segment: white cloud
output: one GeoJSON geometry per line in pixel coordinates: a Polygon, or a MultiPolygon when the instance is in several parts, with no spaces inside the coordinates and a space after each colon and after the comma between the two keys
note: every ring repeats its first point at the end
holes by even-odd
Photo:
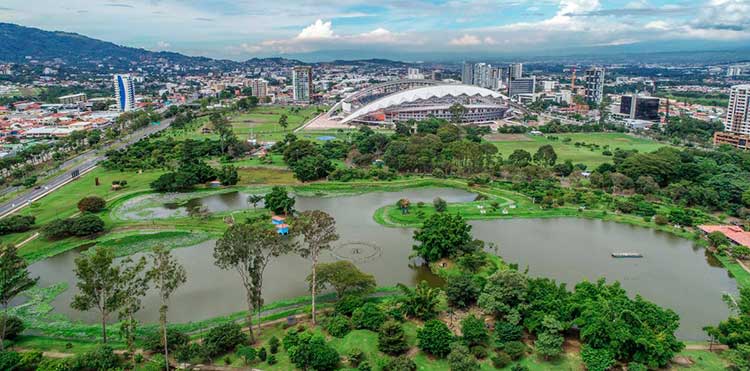
{"type": "Polygon", "coordinates": [[[332,26],[332,21],[325,22],[319,19],[312,24],[303,29],[295,38],[299,40],[314,39],[328,39],[336,37],[333,31],[332,26]]]}
{"type": "Polygon", "coordinates": [[[157,43],[157,47],[161,49],[166,49],[170,47],[172,45],[168,42],[164,41],[158,41],[157,43]]]}
{"type": "Polygon", "coordinates": [[[456,46],[474,46],[479,45],[483,42],[477,36],[465,34],[463,36],[450,40],[449,44],[456,46]]]}
{"type": "Polygon", "coordinates": [[[668,30],[670,27],[669,23],[666,22],[661,20],[656,20],[658,21],[653,21],[649,22],[644,25],[644,28],[648,29],[661,30],[668,30]]]}

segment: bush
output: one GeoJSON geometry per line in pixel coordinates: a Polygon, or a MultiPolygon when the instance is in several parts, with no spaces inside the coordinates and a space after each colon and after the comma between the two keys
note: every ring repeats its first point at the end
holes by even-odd
{"type": "Polygon", "coordinates": [[[470,347],[478,345],[483,345],[487,344],[489,337],[484,321],[483,321],[472,314],[461,321],[461,325],[462,337],[465,344],[470,347]]]}
{"type": "Polygon", "coordinates": [[[348,361],[349,365],[353,368],[357,368],[365,361],[366,357],[365,353],[359,349],[355,348],[350,350],[347,356],[348,361]]]}
{"type": "MultiPolygon", "coordinates": [[[[8,315],[5,320],[6,321],[5,326],[6,326],[5,335],[5,340],[12,340],[16,338],[20,334],[25,330],[25,326],[22,320],[16,316],[8,315]]],[[[2,319],[1,315],[0,319],[2,319]]]]}
{"type": "Polygon", "coordinates": [[[178,362],[201,363],[208,359],[206,348],[197,343],[190,343],[181,346],[177,348],[173,353],[175,358],[178,362]]]}
{"type": "Polygon", "coordinates": [[[258,359],[259,357],[260,361],[265,362],[267,358],[267,352],[265,348],[266,347],[261,347],[258,353],[258,359]]]}
{"type": "Polygon", "coordinates": [[[161,354],[154,354],[147,363],[136,369],[139,371],[163,371],[165,367],[165,357],[161,354]]]}
{"type": "Polygon", "coordinates": [[[648,371],[648,368],[644,365],[640,363],[634,362],[630,362],[632,363],[628,363],[627,368],[628,371],[648,371]]]}
{"type": "Polygon", "coordinates": [[[269,340],[268,342],[270,354],[276,354],[278,353],[278,349],[280,345],[280,341],[279,340],[276,336],[272,336],[269,340]]]}
{"type": "Polygon", "coordinates": [[[351,322],[349,318],[342,315],[335,315],[331,317],[330,316],[326,324],[326,331],[331,335],[335,337],[341,338],[348,334],[351,330],[352,326],[351,322]]]}
{"type": "Polygon", "coordinates": [[[112,348],[106,345],[100,345],[92,350],[78,355],[73,358],[73,369],[78,370],[103,370],[114,369],[119,366],[119,358],[114,353],[112,348]]]}
{"type": "Polygon", "coordinates": [[[655,224],[660,225],[664,225],[668,224],[669,221],[667,217],[663,215],[659,214],[656,214],[653,219],[655,224]]]}
{"type": "Polygon", "coordinates": [[[511,371],[529,371],[529,368],[526,366],[519,363],[512,365],[511,371]]]}
{"type": "Polygon", "coordinates": [[[58,239],[71,236],[86,237],[104,231],[104,223],[102,219],[95,215],[88,214],[73,218],[54,220],[43,227],[42,234],[49,239],[58,239]]]}
{"type": "Polygon", "coordinates": [[[470,350],[472,355],[478,359],[485,359],[488,355],[488,351],[486,347],[481,345],[476,345],[478,346],[472,346],[470,350]]]}
{"type": "Polygon", "coordinates": [[[35,222],[35,216],[17,215],[13,215],[5,218],[0,219],[0,235],[4,235],[12,233],[18,233],[28,231],[35,222]]]}
{"type": "Polygon", "coordinates": [[[521,339],[523,334],[523,326],[514,324],[507,322],[503,321],[495,323],[495,338],[498,343],[504,343],[512,341],[517,341],[521,339]]]}
{"type": "Polygon", "coordinates": [[[367,329],[373,331],[378,331],[380,327],[385,321],[385,315],[374,303],[367,303],[352,313],[352,322],[357,329],[367,329]]]}
{"type": "Polygon", "coordinates": [[[414,361],[409,358],[405,356],[399,356],[391,359],[383,366],[382,371],[416,371],[417,367],[414,361]]]}
{"type": "Polygon", "coordinates": [[[335,312],[342,315],[351,316],[354,311],[364,305],[364,300],[362,297],[355,295],[347,295],[342,298],[336,302],[335,307],[335,312]]]}
{"type": "Polygon", "coordinates": [[[480,285],[472,275],[465,274],[454,276],[449,276],[445,289],[445,290],[448,301],[451,306],[459,308],[465,308],[475,303],[480,293],[481,289],[480,285]]]}
{"type": "Polygon", "coordinates": [[[289,351],[289,359],[297,368],[304,369],[310,369],[320,371],[337,369],[340,359],[339,355],[335,349],[326,343],[323,337],[318,335],[313,335],[309,333],[304,333],[300,335],[298,345],[292,347],[289,351]]]}
{"type": "Polygon", "coordinates": [[[472,371],[479,370],[479,365],[476,359],[471,354],[466,346],[459,342],[455,342],[450,345],[451,350],[447,357],[448,362],[450,366],[451,371],[472,371]]]}
{"type": "Polygon", "coordinates": [[[378,334],[378,349],[386,354],[397,355],[401,354],[409,348],[407,343],[405,334],[403,328],[400,323],[391,320],[384,323],[381,327],[378,334]]]}
{"type": "Polygon", "coordinates": [[[267,363],[270,365],[273,365],[277,363],[277,359],[275,354],[270,354],[267,359],[267,363]]]}
{"type": "Polygon", "coordinates": [[[440,197],[436,197],[433,201],[433,206],[434,204],[435,211],[441,213],[447,211],[447,202],[441,198],[440,197]]]}
{"type": "Polygon", "coordinates": [[[500,369],[504,368],[509,365],[512,361],[511,357],[506,353],[502,351],[498,351],[495,356],[494,355],[491,359],[492,363],[495,368],[500,369]]]}
{"type": "Polygon", "coordinates": [[[363,361],[365,362],[360,363],[358,367],[357,368],[358,371],[372,371],[372,367],[370,365],[368,361],[363,361]]]}
{"type": "MultiPolygon", "coordinates": [[[[170,351],[171,351],[186,345],[190,339],[187,334],[171,328],[167,328],[167,344],[170,351]]],[[[150,351],[159,353],[164,351],[162,343],[162,335],[161,331],[158,330],[147,333],[143,343],[143,348],[150,351]]]]}
{"type": "Polygon", "coordinates": [[[524,357],[527,350],[526,346],[523,342],[519,341],[510,341],[502,344],[502,350],[510,356],[512,360],[516,361],[524,357]]]}
{"type": "Polygon", "coordinates": [[[450,349],[450,345],[453,340],[453,334],[444,323],[438,320],[430,320],[425,323],[423,328],[418,330],[417,335],[419,349],[438,357],[443,357],[449,353],[450,349]]]}
{"type": "Polygon", "coordinates": [[[245,365],[247,365],[255,360],[257,356],[257,351],[250,346],[239,345],[235,351],[237,355],[243,359],[245,365]]]}
{"type": "Polygon", "coordinates": [[[36,370],[39,371],[73,371],[73,360],[70,358],[59,359],[45,358],[39,364],[36,370]]]}
{"type": "Polygon", "coordinates": [[[77,205],[78,208],[82,213],[89,212],[95,213],[103,210],[106,206],[106,202],[103,198],[96,196],[88,196],[80,200],[77,205]]]}
{"type": "Polygon", "coordinates": [[[291,347],[296,346],[299,342],[299,334],[297,330],[295,329],[289,329],[282,340],[282,343],[284,348],[287,352],[289,351],[291,347]]]}
{"type": "Polygon", "coordinates": [[[0,370],[14,370],[18,368],[20,364],[21,360],[21,356],[17,352],[9,351],[2,351],[0,354],[0,370]]]}
{"type": "Polygon", "coordinates": [[[616,362],[613,355],[608,349],[597,349],[587,345],[582,346],[581,357],[588,371],[606,371],[616,362]]]}
{"type": "Polygon", "coordinates": [[[240,325],[234,322],[230,322],[215,327],[210,330],[203,340],[203,344],[206,348],[208,355],[212,357],[235,349],[237,345],[247,342],[247,339],[244,333],[242,333],[240,325]]]}
{"type": "Polygon", "coordinates": [[[36,370],[40,363],[43,359],[43,355],[41,351],[27,351],[29,352],[24,352],[20,354],[21,358],[19,364],[19,370],[25,371],[29,371],[36,370]]]}

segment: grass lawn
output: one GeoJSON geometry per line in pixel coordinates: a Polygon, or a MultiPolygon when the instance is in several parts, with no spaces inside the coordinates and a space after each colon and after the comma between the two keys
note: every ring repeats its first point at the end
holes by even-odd
{"type": "Polygon", "coordinates": [[[238,185],[268,185],[291,184],[299,183],[290,170],[279,169],[266,167],[240,167],[238,171],[240,178],[238,185]]]}
{"type": "Polygon", "coordinates": [[[650,152],[666,145],[647,139],[640,138],[620,133],[574,133],[570,134],[552,134],[545,136],[535,136],[529,135],[523,136],[520,141],[518,135],[495,135],[489,138],[506,160],[515,149],[526,150],[533,155],[541,145],[551,144],[558,156],[558,163],[569,159],[574,163],[585,163],[590,170],[605,162],[611,162],[611,156],[606,156],[602,154],[605,148],[613,151],[618,148],[625,150],[637,150],[641,152],[650,152]],[[576,142],[599,145],[600,149],[593,149],[583,146],[575,146],[576,142]],[[564,143],[563,138],[571,138],[570,142],[564,143]],[[551,137],[557,137],[559,140],[552,140],[551,137]]]}

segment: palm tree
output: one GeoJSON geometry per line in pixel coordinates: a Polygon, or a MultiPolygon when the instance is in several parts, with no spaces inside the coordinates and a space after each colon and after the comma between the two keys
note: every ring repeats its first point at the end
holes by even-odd
{"type": "Polygon", "coordinates": [[[437,313],[436,309],[439,303],[439,299],[441,290],[437,288],[430,287],[426,281],[422,281],[413,289],[401,284],[396,285],[404,295],[401,301],[404,310],[408,316],[419,318],[423,320],[427,320],[433,318],[437,313]]]}

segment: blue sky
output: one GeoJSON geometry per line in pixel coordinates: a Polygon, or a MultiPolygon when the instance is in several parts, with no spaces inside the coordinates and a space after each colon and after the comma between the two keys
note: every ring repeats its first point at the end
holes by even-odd
{"type": "Polygon", "coordinates": [[[705,0],[683,1],[647,0],[548,0],[536,1],[514,0],[293,0],[267,1],[245,0],[67,0],[3,0],[0,4],[0,21],[53,30],[70,31],[121,44],[155,50],[171,50],[193,55],[238,59],[253,57],[342,50],[372,51],[373,57],[380,51],[466,54],[471,53],[543,53],[550,50],[603,46],[694,41],[705,45],[714,42],[750,43],[750,0],[705,0]]]}

